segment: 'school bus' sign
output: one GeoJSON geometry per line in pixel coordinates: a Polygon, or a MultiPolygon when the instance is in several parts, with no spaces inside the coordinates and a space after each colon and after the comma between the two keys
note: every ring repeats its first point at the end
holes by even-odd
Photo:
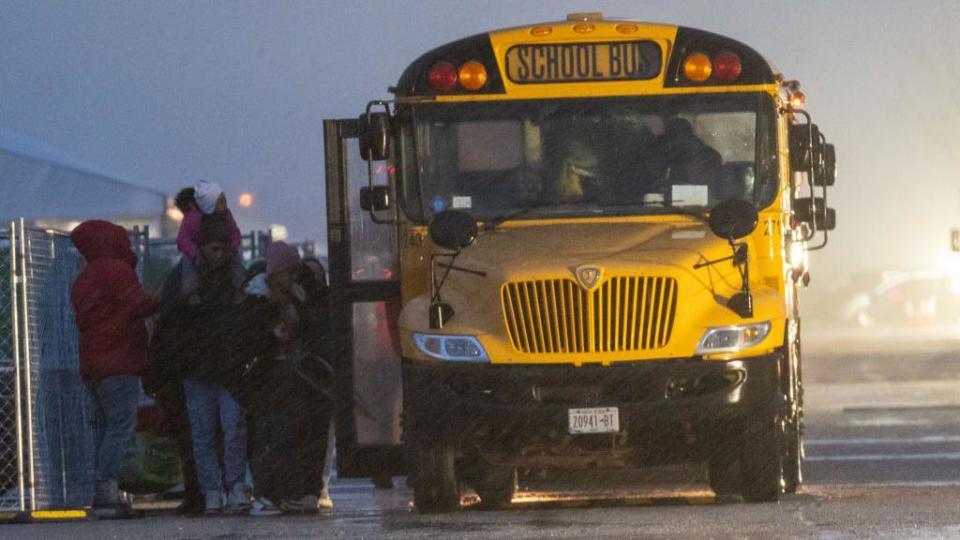
{"type": "Polygon", "coordinates": [[[512,82],[521,84],[536,83],[637,80],[652,79],[660,73],[662,62],[660,45],[651,41],[631,41],[625,42],[515,45],[506,52],[506,73],[512,82]]]}

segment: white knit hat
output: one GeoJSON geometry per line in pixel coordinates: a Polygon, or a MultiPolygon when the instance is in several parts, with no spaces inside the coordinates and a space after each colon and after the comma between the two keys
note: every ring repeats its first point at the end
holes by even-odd
{"type": "Polygon", "coordinates": [[[211,214],[214,212],[216,205],[218,199],[223,192],[222,188],[216,182],[209,182],[201,180],[196,184],[194,197],[197,205],[203,214],[211,214]]]}

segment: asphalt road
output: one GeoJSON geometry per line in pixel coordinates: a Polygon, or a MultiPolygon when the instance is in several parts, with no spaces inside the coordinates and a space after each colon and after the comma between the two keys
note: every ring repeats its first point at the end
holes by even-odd
{"type": "Polygon", "coordinates": [[[456,514],[432,516],[417,514],[400,477],[394,490],[377,490],[363,480],[337,480],[332,487],[336,509],[322,516],[263,518],[178,518],[167,512],[153,512],[146,519],[124,522],[54,523],[0,526],[0,537],[35,538],[414,538],[795,538],[960,538],[960,340],[950,335],[924,333],[861,332],[851,335],[824,332],[812,337],[809,330],[805,344],[804,377],[807,390],[806,482],[799,495],[787,496],[778,504],[752,504],[716,499],[702,480],[702,471],[689,467],[649,472],[639,488],[635,477],[616,473],[577,478],[563,492],[530,484],[515,500],[514,507],[505,511],[466,510],[456,514]]]}

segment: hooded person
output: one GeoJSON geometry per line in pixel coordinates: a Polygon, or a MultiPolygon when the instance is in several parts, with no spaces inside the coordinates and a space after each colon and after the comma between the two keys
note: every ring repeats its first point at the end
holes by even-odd
{"type": "Polygon", "coordinates": [[[95,445],[96,489],[93,503],[94,513],[102,517],[131,517],[134,513],[118,498],[117,479],[121,468],[132,456],[137,410],[140,392],[140,374],[148,367],[147,346],[148,335],[144,320],[158,309],[158,299],[143,289],[135,272],[136,261],[126,229],[106,221],[93,220],[82,222],[69,236],[87,264],[72,286],[71,297],[78,329],[80,374],[92,394],[95,413],[95,445]]]}
{"type": "Polygon", "coordinates": [[[314,513],[333,504],[325,497],[323,472],[332,402],[328,396],[332,372],[319,354],[318,338],[326,335],[326,283],[320,284],[316,273],[303,263],[297,250],[284,242],[274,242],[268,247],[265,271],[251,279],[247,288],[247,326],[251,343],[245,348],[253,352],[255,359],[248,365],[247,382],[240,390],[241,400],[250,414],[253,428],[250,460],[256,498],[252,504],[251,515],[262,516],[282,513],[314,513]]]}

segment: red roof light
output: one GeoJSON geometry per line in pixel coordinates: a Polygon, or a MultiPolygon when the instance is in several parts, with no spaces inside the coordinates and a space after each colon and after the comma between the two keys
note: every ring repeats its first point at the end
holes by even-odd
{"type": "Polygon", "coordinates": [[[736,81],[740,77],[742,70],[742,65],[740,57],[732,52],[726,51],[722,51],[713,58],[713,75],[718,81],[727,83],[736,81]]]}
{"type": "Polygon", "coordinates": [[[428,80],[431,87],[434,91],[441,92],[447,92],[451,90],[456,86],[458,78],[457,70],[455,66],[448,62],[441,61],[433,65],[428,72],[428,80]]]}

